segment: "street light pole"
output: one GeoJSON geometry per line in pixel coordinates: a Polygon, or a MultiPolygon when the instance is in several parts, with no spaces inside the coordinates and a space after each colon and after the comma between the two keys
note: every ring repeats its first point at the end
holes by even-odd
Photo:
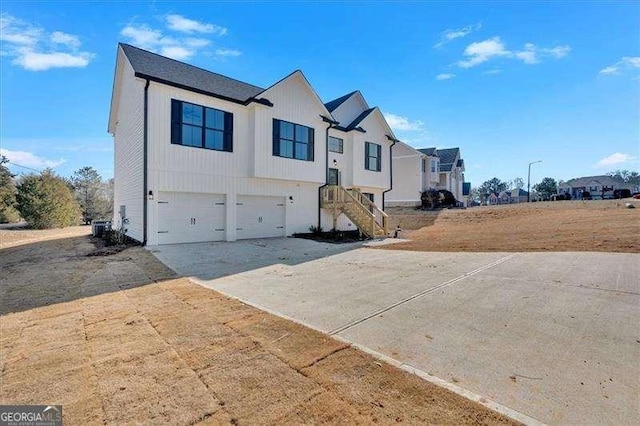
{"type": "Polygon", "coordinates": [[[543,161],[541,160],[537,160],[539,161],[530,162],[528,165],[528,172],[527,191],[527,201],[529,204],[530,200],[530,177],[531,165],[533,164],[540,163],[543,161]]]}

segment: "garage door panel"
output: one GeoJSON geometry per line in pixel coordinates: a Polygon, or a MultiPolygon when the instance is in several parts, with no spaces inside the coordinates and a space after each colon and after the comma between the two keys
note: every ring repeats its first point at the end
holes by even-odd
{"type": "Polygon", "coordinates": [[[237,210],[237,239],[280,237],[285,236],[286,232],[285,225],[285,209],[286,209],[284,197],[246,196],[238,196],[238,200],[236,204],[237,210]]]}
{"type": "Polygon", "coordinates": [[[225,217],[226,211],[225,196],[220,194],[169,193],[160,193],[158,204],[158,244],[167,244],[212,241],[221,241],[225,239],[225,217]]]}

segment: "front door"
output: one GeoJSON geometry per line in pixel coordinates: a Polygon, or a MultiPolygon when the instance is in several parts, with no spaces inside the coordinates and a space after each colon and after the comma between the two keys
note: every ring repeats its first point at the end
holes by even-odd
{"type": "Polygon", "coordinates": [[[329,168],[328,179],[328,184],[331,185],[339,185],[339,170],[335,168],[329,168]]]}

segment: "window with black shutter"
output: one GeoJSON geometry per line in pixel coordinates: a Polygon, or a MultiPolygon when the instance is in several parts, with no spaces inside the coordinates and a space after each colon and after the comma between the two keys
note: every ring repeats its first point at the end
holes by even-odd
{"type": "Polygon", "coordinates": [[[369,142],[365,142],[365,158],[364,156],[365,168],[366,170],[375,171],[381,171],[381,163],[382,165],[381,156],[382,149],[381,145],[369,142]]]}
{"type": "Polygon", "coordinates": [[[171,112],[172,119],[171,128],[171,143],[174,144],[220,151],[233,152],[233,114],[228,112],[185,102],[173,99],[172,101],[171,112]]]}

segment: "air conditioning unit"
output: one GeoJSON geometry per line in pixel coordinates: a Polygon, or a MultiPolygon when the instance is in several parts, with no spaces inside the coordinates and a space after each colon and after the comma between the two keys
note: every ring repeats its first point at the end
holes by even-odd
{"type": "Polygon", "coordinates": [[[111,221],[107,220],[93,220],[92,223],[92,235],[95,237],[101,237],[103,236],[105,231],[110,230],[111,230],[111,221]]]}

